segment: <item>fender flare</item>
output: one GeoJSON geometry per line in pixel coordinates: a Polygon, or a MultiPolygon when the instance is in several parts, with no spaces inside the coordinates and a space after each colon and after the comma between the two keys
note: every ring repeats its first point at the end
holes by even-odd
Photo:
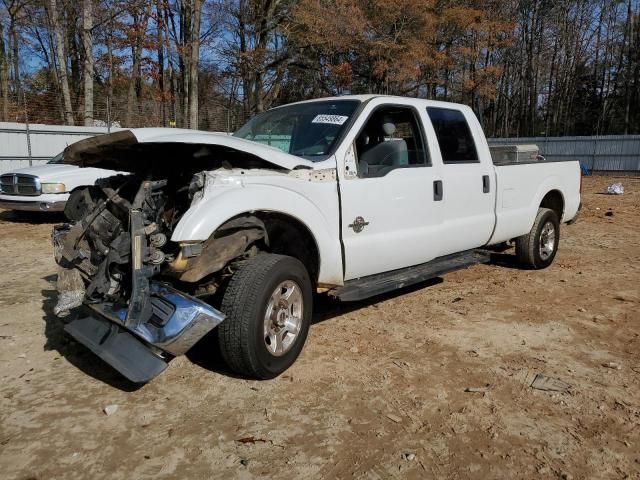
{"type": "MultiPolygon", "coordinates": [[[[566,203],[565,194],[561,185],[561,179],[556,175],[547,177],[538,188],[531,207],[533,212],[533,216],[530,227],[532,227],[539,208],[545,196],[552,191],[557,191],[561,196],[563,201],[564,209],[566,209],[566,203]]],[[[558,218],[559,222],[562,223],[562,218],[558,218]]]]}

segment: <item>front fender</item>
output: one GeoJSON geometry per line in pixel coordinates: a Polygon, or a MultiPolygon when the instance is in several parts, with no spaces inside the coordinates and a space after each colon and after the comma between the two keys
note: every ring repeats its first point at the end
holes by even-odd
{"type": "Polygon", "coordinates": [[[296,191],[279,186],[256,184],[247,184],[241,187],[218,187],[207,192],[204,198],[191,207],[183,216],[174,230],[171,240],[175,242],[205,241],[223,224],[230,219],[241,214],[258,211],[275,212],[291,216],[306,226],[313,236],[318,247],[320,259],[319,283],[333,285],[342,285],[343,279],[341,250],[339,241],[338,202],[335,183],[306,183],[315,201],[296,191]]]}

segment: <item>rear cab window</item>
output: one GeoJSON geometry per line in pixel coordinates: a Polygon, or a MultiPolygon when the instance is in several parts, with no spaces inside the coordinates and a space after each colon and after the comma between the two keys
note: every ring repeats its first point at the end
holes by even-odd
{"type": "Polygon", "coordinates": [[[436,107],[427,107],[427,112],[435,132],[442,157],[443,163],[448,164],[471,163],[479,163],[477,151],[470,128],[463,113],[459,110],[436,107]]]}

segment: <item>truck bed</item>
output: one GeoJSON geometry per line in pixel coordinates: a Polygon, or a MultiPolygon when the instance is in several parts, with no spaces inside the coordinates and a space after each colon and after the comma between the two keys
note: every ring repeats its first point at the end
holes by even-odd
{"type": "Polygon", "coordinates": [[[563,208],[562,223],[572,220],[578,212],[580,200],[580,169],[579,162],[575,160],[565,161],[537,161],[513,163],[509,162],[495,164],[495,172],[497,189],[496,206],[496,223],[494,232],[489,243],[495,244],[510,240],[526,233],[531,229],[538,209],[544,197],[550,192],[556,192],[562,202],[563,208]]]}

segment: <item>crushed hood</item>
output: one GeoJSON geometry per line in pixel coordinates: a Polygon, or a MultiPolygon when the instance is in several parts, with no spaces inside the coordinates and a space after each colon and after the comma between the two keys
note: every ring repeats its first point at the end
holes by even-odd
{"type": "Polygon", "coordinates": [[[227,161],[231,158],[241,156],[245,161],[249,159],[256,163],[267,162],[273,166],[289,170],[300,168],[313,168],[313,162],[284,152],[276,148],[224,134],[182,129],[162,128],[141,128],[121,131],[109,134],[96,136],[79,141],[67,147],[64,152],[64,162],[68,164],[133,172],[141,171],[151,168],[160,163],[167,167],[169,163],[173,163],[173,168],[189,167],[193,166],[195,171],[212,159],[227,161]]]}

